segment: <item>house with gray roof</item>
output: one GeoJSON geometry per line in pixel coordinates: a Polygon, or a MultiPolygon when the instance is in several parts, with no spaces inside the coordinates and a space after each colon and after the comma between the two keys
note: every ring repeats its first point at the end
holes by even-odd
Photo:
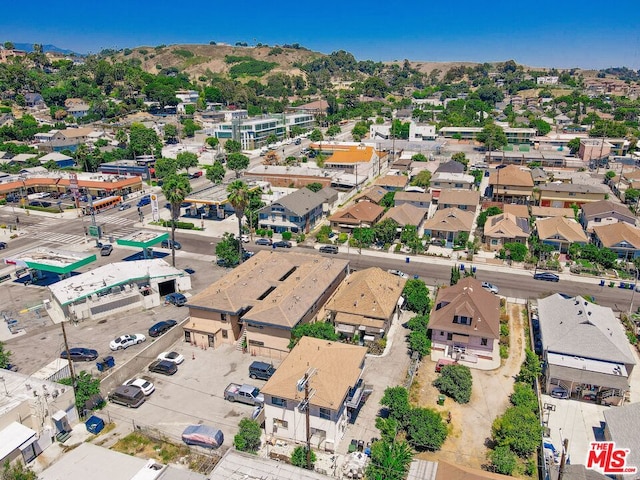
{"type": "Polygon", "coordinates": [[[589,398],[603,404],[622,404],[630,388],[630,375],[636,363],[623,328],[611,309],[589,302],[581,296],[571,297],[557,293],[537,301],[538,305],[540,342],[544,360],[545,389],[548,393],[555,387],[560,386],[567,390],[571,398],[589,398]]]}
{"type": "MultiPolygon", "coordinates": [[[[617,448],[629,449],[629,453],[626,457],[626,465],[640,468],[640,436],[637,434],[640,429],[640,403],[633,403],[614,409],[604,410],[605,425],[604,430],[604,434],[605,440],[615,442],[617,448]]],[[[632,478],[636,479],[640,477],[636,476],[632,477],[620,475],[616,477],[621,480],[624,478],[628,479],[632,478]]]]}
{"type": "Polygon", "coordinates": [[[609,200],[603,200],[597,202],[587,203],[582,206],[581,211],[580,220],[584,228],[587,232],[593,232],[593,228],[597,226],[606,225],[621,222],[627,223],[632,226],[636,226],[636,217],[629,208],[629,207],[620,203],[616,203],[609,200]]]}
{"type": "Polygon", "coordinates": [[[329,212],[329,206],[337,200],[338,192],[328,186],[315,193],[307,188],[302,188],[258,210],[258,218],[259,228],[270,229],[279,233],[287,231],[294,233],[309,233],[329,212]]]}

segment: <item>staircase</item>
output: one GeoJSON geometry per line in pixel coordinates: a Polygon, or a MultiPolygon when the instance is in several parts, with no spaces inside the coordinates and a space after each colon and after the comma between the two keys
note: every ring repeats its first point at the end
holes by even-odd
{"type": "Polygon", "coordinates": [[[246,330],[243,325],[240,336],[236,343],[236,350],[239,351],[243,351],[243,347],[244,343],[246,340],[246,330]]]}

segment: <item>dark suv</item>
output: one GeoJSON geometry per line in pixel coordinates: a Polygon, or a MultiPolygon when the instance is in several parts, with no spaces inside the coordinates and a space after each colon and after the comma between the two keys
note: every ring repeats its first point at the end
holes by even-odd
{"type": "Polygon", "coordinates": [[[173,362],[165,360],[157,360],[149,365],[149,371],[151,372],[158,373],[166,375],[172,375],[176,373],[178,369],[176,364],[173,362]]]}
{"type": "Polygon", "coordinates": [[[334,245],[324,245],[319,248],[319,252],[324,253],[338,254],[339,252],[338,247],[334,245]]]}
{"type": "Polygon", "coordinates": [[[161,321],[155,324],[149,328],[148,333],[150,337],[157,337],[163,334],[178,323],[174,320],[164,320],[166,321],[161,321]]]}
{"type": "Polygon", "coordinates": [[[270,364],[265,362],[255,361],[249,366],[249,374],[251,379],[269,380],[271,376],[275,373],[276,369],[270,364]]]}

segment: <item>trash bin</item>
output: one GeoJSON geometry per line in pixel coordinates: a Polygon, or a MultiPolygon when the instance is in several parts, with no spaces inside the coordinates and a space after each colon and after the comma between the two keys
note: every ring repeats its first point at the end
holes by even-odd
{"type": "Polygon", "coordinates": [[[410,257],[406,257],[405,260],[406,263],[410,263],[410,257]]]}
{"type": "Polygon", "coordinates": [[[439,395],[438,398],[438,402],[437,400],[438,405],[444,405],[445,401],[445,395],[439,395]]]}
{"type": "Polygon", "coordinates": [[[602,288],[605,284],[605,280],[600,280],[600,285],[602,288]]]}
{"type": "Polygon", "coordinates": [[[96,366],[99,372],[103,372],[105,368],[105,364],[102,362],[98,362],[97,361],[96,366]]]}
{"type": "Polygon", "coordinates": [[[463,264],[461,264],[459,268],[462,272],[463,271],[465,270],[465,265],[463,264]]]}
{"type": "Polygon", "coordinates": [[[103,358],[104,363],[106,363],[106,366],[109,368],[113,368],[115,365],[115,360],[113,356],[108,356],[103,358]]]}
{"type": "Polygon", "coordinates": [[[101,432],[104,428],[104,421],[99,417],[95,416],[91,416],[85,423],[87,431],[93,434],[97,434],[101,432]]]}

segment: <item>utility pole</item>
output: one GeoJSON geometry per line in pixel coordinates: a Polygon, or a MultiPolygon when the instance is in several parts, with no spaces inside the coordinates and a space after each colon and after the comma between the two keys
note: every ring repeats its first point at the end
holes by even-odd
{"type": "Polygon", "coordinates": [[[563,440],[563,448],[560,465],[559,467],[558,480],[562,480],[563,478],[564,470],[566,461],[568,446],[569,441],[568,438],[563,440]]]}
{"type": "Polygon", "coordinates": [[[309,375],[307,370],[304,377],[305,381],[305,400],[306,408],[305,412],[306,424],[306,455],[307,469],[311,471],[311,444],[310,421],[310,416],[309,393],[309,375]]]}
{"type": "MultiPolygon", "coordinates": [[[[65,326],[65,322],[64,319],[61,323],[64,344],[65,346],[65,350],[67,354],[67,359],[71,377],[73,392],[74,390],[74,398],[77,393],[77,386],[76,379],[73,367],[73,362],[71,358],[65,326]]],[[[78,412],[81,413],[81,406],[76,405],[78,412]]]]}

